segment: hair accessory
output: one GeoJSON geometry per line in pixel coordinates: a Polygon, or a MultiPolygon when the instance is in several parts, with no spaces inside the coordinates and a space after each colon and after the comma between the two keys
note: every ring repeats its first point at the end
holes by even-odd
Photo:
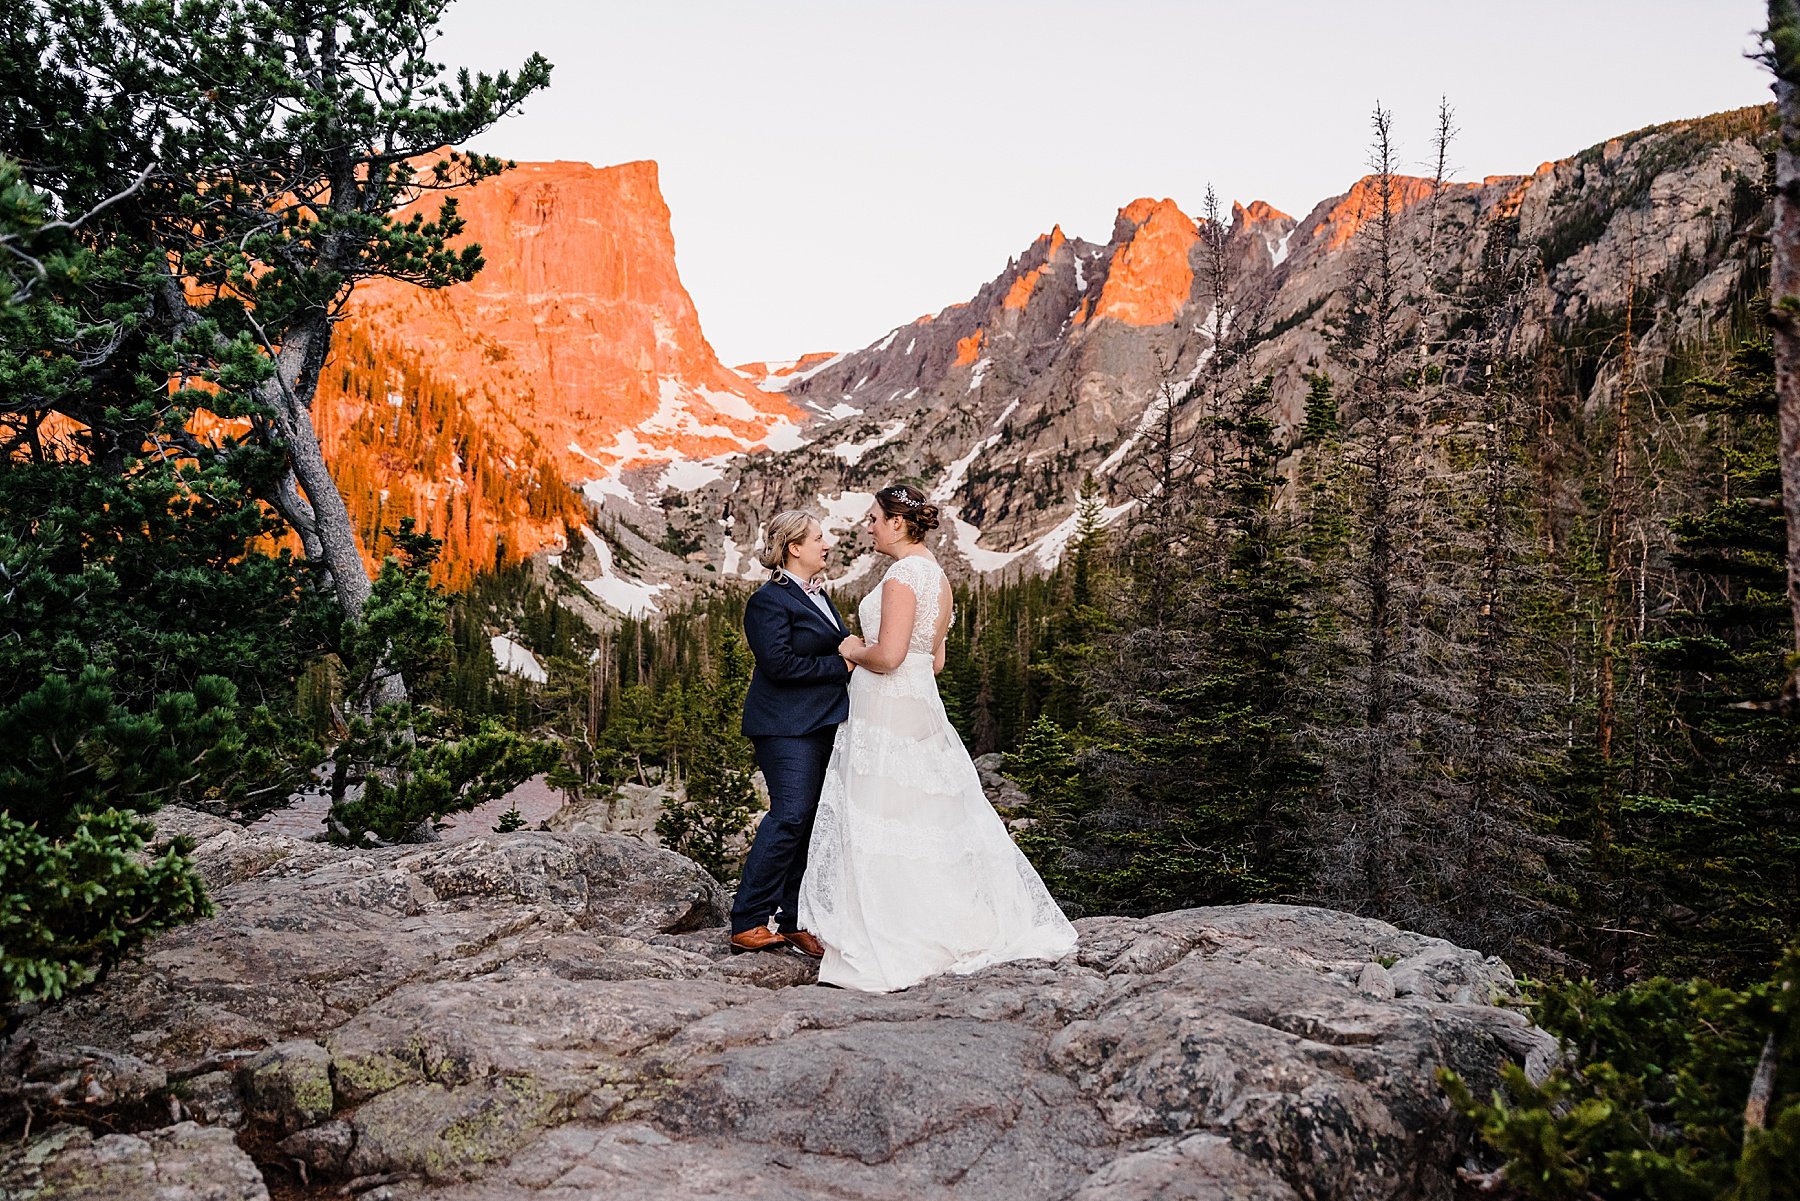
{"type": "Polygon", "coordinates": [[[920,507],[923,502],[913,498],[898,489],[884,489],[884,493],[891,499],[910,508],[920,507]]]}

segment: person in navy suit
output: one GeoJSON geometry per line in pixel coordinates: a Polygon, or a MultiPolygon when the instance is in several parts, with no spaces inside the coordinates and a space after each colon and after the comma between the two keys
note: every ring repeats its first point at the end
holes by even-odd
{"type": "Polygon", "coordinates": [[[742,732],[752,743],[769,792],[770,808],[758,829],[743,868],[731,916],[731,945],[733,952],[792,949],[817,960],[824,949],[814,936],[797,928],[798,896],[814,819],[837,727],[848,715],[848,681],[854,666],[838,652],[849,631],[823,589],[826,546],[821,522],[805,512],[790,509],[767,522],[761,559],[773,576],[747,600],[744,619],[746,640],[756,662],[744,702],[742,732]]]}

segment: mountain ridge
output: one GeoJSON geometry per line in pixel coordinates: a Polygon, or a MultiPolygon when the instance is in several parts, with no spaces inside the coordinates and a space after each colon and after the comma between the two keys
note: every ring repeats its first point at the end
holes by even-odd
{"type": "MultiPolygon", "coordinates": [[[[849,530],[881,482],[911,477],[947,507],[945,558],[961,573],[1050,569],[1069,538],[1075,490],[1084,474],[1102,480],[1109,520],[1124,519],[1131,503],[1116,481],[1164,382],[1192,382],[1221,336],[1255,328],[1254,369],[1273,373],[1277,415],[1290,428],[1301,413],[1308,370],[1333,370],[1333,325],[1340,320],[1357,231],[1379,207],[1367,175],[1297,219],[1261,201],[1234,204],[1221,243],[1239,300],[1224,314],[1207,293],[1203,226],[1171,198],[1137,198],[1121,207],[1105,244],[1069,236],[1059,224],[1039,234],[975,295],[892,329],[859,349],[812,353],[787,363],[718,364],[674,267],[673,240],[652,165],[527,164],[501,178],[506,204],[484,203],[483,184],[465,200],[470,237],[484,245],[490,268],[470,286],[477,301],[381,288],[354,303],[352,318],[382,317],[390,337],[431,344],[484,423],[531,432],[562,480],[584,491],[588,531],[570,547],[547,535],[533,548],[617,611],[588,573],[613,574],[639,614],[655,611],[657,592],[703,589],[721,578],[751,577],[760,518],[795,504],[820,511],[835,534],[849,530]],[[530,324],[519,321],[521,239],[578,259],[584,245],[563,220],[571,205],[542,204],[546,172],[555,192],[609,178],[630,209],[604,218],[632,232],[644,261],[626,262],[617,235],[596,255],[615,275],[613,324],[570,318],[572,289],[534,294],[548,309],[530,324]],[[576,359],[605,368],[611,380],[574,381],[563,345],[539,338],[547,322],[552,333],[577,332],[576,359]],[[456,306],[496,318],[475,329],[456,306]],[[457,336],[485,349],[445,353],[457,336]],[[636,563],[641,579],[619,575],[618,562],[636,563]],[[665,387],[682,403],[680,413],[665,409],[665,387]]],[[[1648,127],[1522,174],[1448,183],[1432,207],[1432,181],[1396,176],[1405,286],[1414,292],[1468,267],[1498,223],[1518,222],[1522,237],[1546,247],[1541,320],[1575,323],[1623,302],[1625,225],[1636,230],[1645,277],[1679,281],[1671,339],[1694,312],[1724,303],[1737,285],[1726,254],[1741,191],[1760,179],[1767,106],[1648,127]],[[1445,224],[1435,263],[1418,250],[1426,208],[1445,224]]],[[[602,215],[585,199],[571,207],[599,229],[602,215]]],[[[580,280],[603,274],[591,263],[563,263],[580,280]]],[[[854,579],[874,563],[866,556],[847,573],[854,579]]]]}

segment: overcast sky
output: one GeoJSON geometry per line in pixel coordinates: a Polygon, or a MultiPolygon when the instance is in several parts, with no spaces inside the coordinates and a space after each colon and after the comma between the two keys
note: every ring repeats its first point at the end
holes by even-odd
{"type": "Polygon", "coordinates": [[[1764,72],[1745,57],[1767,8],[1763,0],[1295,0],[1260,5],[1246,0],[1021,0],[773,2],[747,0],[457,0],[447,16],[439,61],[497,70],[538,49],[556,65],[551,88],[475,145],[519,160],[656,161],[673,220],[680,272],[712,343],[727,364],[864,346],[896,325],[966,298],[1055,222],[1070,235],[1105,241],[1117,210],[1136,196],[1170,197],[1195,214],[1210,180],[1226,201],[1263,199],[1298,218],[1365,172],[1369,112],[1377,101],[1393,110],[1403,161],[1422,171],[1438,97],[1447,94],[1462,132],[1452,152],[1459,179],[1520,172],[1643,125],[1766,101],[1764,72]]]}

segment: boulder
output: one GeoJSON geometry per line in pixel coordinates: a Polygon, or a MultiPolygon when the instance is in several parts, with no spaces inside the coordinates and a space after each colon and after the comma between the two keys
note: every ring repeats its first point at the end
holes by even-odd
{"type": "Polygon", "coordinates": [[[85,1128],[57,1125],[0,1158],[0,1196],[13,1201],[268,1201],[269,1193],[256,1163],[238,1147],[230,1130],[187,1122],[141,1134],[110,1134],[97,1138],[85,1128]]]}
{"type": "Polygon", "coordinates": [[[309,1040],[294,1040],[270,1047],[238,1067],[236,1079],[248,1118],[273,1125],[283,1135],[317,1124],[332,1113],[334,1096],[330,1060],[323,1046],[309,1040]]]}
{"type": "Polygon", "coordinates": [[[199,829],[203,869],[220,873],[216,917],[160,936],[88,994],[33,1018],[24,1030],[50,1073],[104,1068],[102,1089],[144,1127],[172,1100],[205,1122],[98,1139],[66,1130],[0,1154],[0,1180],[107,1200],[136,1192],[72,1192],[76,1182],[134,1172],[214,1190],[170,1197],[257,1196],[232,1127],[275,1182],[371,1181],[402,1201],[698,1197],[861,1198],[1431,1198],[1448,1197],[1466,1140],[1433,1075],[1447,1065],[1484,1090],[1508,1061],[1542,1072],[1554,1045],[1511,1007],[1512,976],[1498,960],[1375,921],[1313,907],[1250,905],[1079,921],[1080,948],[1061,962],[1015,962],[881,996],[812,987],[814,966],[798,956],[728,953],[720,887],[685,858],[591,827],[369,852],[258,842],[178,813],[171,823],[199,829]]]}

